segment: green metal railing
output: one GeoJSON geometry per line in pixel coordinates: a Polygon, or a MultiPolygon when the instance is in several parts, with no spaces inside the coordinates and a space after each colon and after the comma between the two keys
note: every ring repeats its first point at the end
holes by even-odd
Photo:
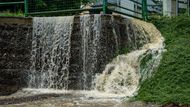
{"type": "Polygon", "coordinates": [[[142,16],[144,20],[147,20],[148,18],[148,13],[147,4],[147,0],[142,0],[142,16]]]}
{"type": "Polygon", "coordinates": [[[103,13],[106,14],[107,12],[107,0],[103,0],[103,13]]]}
{"type": "Polygon", "coordinates": [[[50,13],[48,14],[53,13],[66,12],[70,11],[70,12],[74,11],[78,11],[80,8],[80,4],[81,6],[80,0],[31,0],[29,1],[28,2],[28,14],[31,15],[45,14],[50,13]]]}
{"type": "Polygon", "coordinates": [[[7,5],[20,4],[24,4],[24,1],[20,1],[18,2],[1,2],[0,5],[7,5]]]}
{"type": "Polygon", "coordinates": [[[24,0],[24,15],[27,16],[28,16],[28,0],[24,0]]]}
{"type": "Polygon", "coordinates": [[[29,16],[37,15],[41,16],[53,14],[52,15],[58,14],[56,15],[68,15],[68,13],[78,14],[84,11],[90,11],[90,13],[99,12],[99,14],[102,10],[103,14],[109,14],[114,12],[117,13],[128,16],[136,18],[141,19],[147,20],[148,15],[147,12],[147,0],[138,0],[140,1],[132,0],[108,0],[91,0],[91,4],[92,2],[94,6],[92,6],[89,8],[88,6],[90,3],[83,7],[80,7],[84,4],[80,1],[82,0],[23,0],[25,1],[15,2],[4,2],[0,3],[0,7],[2,5],[9,5],[22,4],[24,8],[24,14],[26,17],[29,16]],[[136,6],[136,8],[133,7],[136,6]]]}

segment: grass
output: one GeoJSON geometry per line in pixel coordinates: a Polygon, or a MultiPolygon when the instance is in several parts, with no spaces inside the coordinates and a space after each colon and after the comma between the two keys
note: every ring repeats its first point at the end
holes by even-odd
{"type": "Polygon", "coordinates": [[[190,17],[188,16],[178,16],[180,17],[167,18],[165,17],[152,19],[151,22],[155,24],[165,38],[165,42],[167,51],[163,54],[163,58],[158,69],[150,79],[145,80],[140,88],[138,93],[140,93],[134,99],[139,100],[147,102],[152,102],[160,104],[174,103],[183,104],[190,104],[190,17]]]}
{"type": "Polygon", "coordinates": [[[13,13],[9,11],[4,11],[0,13],[0,16],[15,16],[19,17],[24,16],[24,12],[23,14],[21,11],[19,11],[15,13],[13,13]]]}

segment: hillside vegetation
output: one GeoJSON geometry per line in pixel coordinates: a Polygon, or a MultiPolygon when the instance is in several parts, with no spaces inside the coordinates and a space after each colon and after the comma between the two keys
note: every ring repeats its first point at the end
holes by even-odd
{"type": "Polygon", "coordinates": [[[142,85],[140,88],[138,96],[137,95],[135,99],[147,102],[153,102],[161,104],[173,103],[184,104],[190,104],[190,17],[188,16],[178,16],[180,17],[167,18],[165,17],[157,19],[152,19],[151,23],[154,23],[156,27],[160,30],[165,39],[165,42],[167,51],[163,54],[163,58],[160,65],[158,69],[151,78],[146,80],[142,85]]]}

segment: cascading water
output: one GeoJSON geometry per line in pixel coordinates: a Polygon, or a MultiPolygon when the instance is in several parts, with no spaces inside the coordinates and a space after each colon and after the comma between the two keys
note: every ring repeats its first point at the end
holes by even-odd
{"type": "Polygon", "coordinates": [[[32,64],[31,69],[31,73],[29,76],[29,87],[32,88],[53,88],[57,89],[60,88],[64,89],[68,89],[68,85],[69,71],[68,66],[69,68],[70,58],[70,44],[71,40],[70,40],[72,28],[73,20],[74,17],[35,17],[33,20],[33,31],[32,52],[32,59],[31,57],[32,64]]]}
{"type": "MultiPolygon", "coordinates": [[[[96,80],[96,88],[97,90],[109,93],[123,94],[127,96],[133,96],[137,91],[139,87],[140,82],[141,82],[151,76],[152,72],[157,68],[161,59],[161,55],[164,49],[164,45],[163,42],[164,40],[160,33],[153,25],[136,20],[131,21],[137,29],[141,31],[146,38],[141,40],[144,40],[142,41],[137,41],[140,42],[145,42],[145,43],[141,48],[128,53],[129,54],[121,55],[117,56],[110,64],[108,64],[102,74],[99,75],[96,80]]],[[[141,35],[136,35],[139,36],[141,35]]]]}
{"type": "MultiPolygon", "coordinates": [[[[80,77],[77,82],[81,84],[80,89],[85,90],[97,90],[101,92],[120,94],[124,96],[132,96],[138,90],[140,82],[151,76],[152,72],[156,69],[159,63],[164,48],[163,41],[164,41],[159,31],[152,25],[141,21],[130,19],[125,20],[126,28],[129,33],[127,32],[128,39],[127,40],[131,52],[126,54],[117,56],[110,64],[108,64],[103,72],[101,71],[96,72],[100,66],[99,61],[99,57],[104,58],[103,56],[108,55],[106,54],[101,56],[108,46],[110,47],[116,52],[119,50],[121,38],[118,35],[115,27],[111,27],[111,32],[113,35],[113,44],[102,40],[109,38],[102,34],[103,23],[100,15],[85,15],[79,17],[80,27],[80,31],[78,35],[81,35],[80,51],[81,63],[81,71],[77,71],[80,77]],[[114,44],[117,46],[109,46],[114,44]],[[103,43],[106,46],[102,46],[103,43]]],[[[29,76],[29,88],[64,89],[68,90],[70,83],[69,77],[71,72],[69,70],[71,54],[71,45],[72,41],[71,38],[73,30],[74,17],[37,17],[33,19],[33,34],[32,51],[32,55],[31,62],[32,60],[31,72],[29,76]]],[[[108,23],[115,23],[114,15],[108,23]]]]}
{"type": "Polygon", "coordinates": [[[81,29],[82,41],[82,51],[83,55],[82,56],[81,55],[83,64],[82,71],[82,89],[88,89],[88,90],[93,88],[94,86],[94,81],[95,71],[97,68],[97,59],[98,61],[97,55],[99,50],[100,44],[99,45],[100,37],[101,23],[101,19],[100,15],[94,15],[94,19],[92,23],[92,17],[89,15],[83,15],[85,16],[81,16],[80,19],[81,24],[80,28],[83,28],[81,29]]]}

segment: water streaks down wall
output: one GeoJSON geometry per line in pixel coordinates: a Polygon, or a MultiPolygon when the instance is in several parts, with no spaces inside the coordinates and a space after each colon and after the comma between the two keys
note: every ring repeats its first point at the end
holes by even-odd
{"type": "Polygon", "coordinates": [[[115,93],[119,94],[123,93],[129,96],[133,95],[138,89],[139,83],[150,76],[159,63],[164,46],[163,45],[163,38],[153,25],[148,23],[132,19],[128,19],[120,16],[102,15],[85,15],[81,16],[59,17],[37,17],[33,18],[33,32],[31,42],[31,48],[30,69],[28,73],[28,87],[33,88],[44,88],[63,89],[70,90],[68,89],[83,90],[97,90],[109,93],[115,93]]]}
{"type": "Polygon", "coordinates": [[[29,76],[29,87],[34,88],[63,88],[67,89],[68,86],[69,70],[71,43],[71,38],[70,40],[72,30],[73,18],[74,17],[56,17],[58,18],[51,17],[45,18],[34,18],[33,21],[33,28],[32,49],[32,55],[31,59],[32,63],[30,71],[31,71],[29,76]]]}

